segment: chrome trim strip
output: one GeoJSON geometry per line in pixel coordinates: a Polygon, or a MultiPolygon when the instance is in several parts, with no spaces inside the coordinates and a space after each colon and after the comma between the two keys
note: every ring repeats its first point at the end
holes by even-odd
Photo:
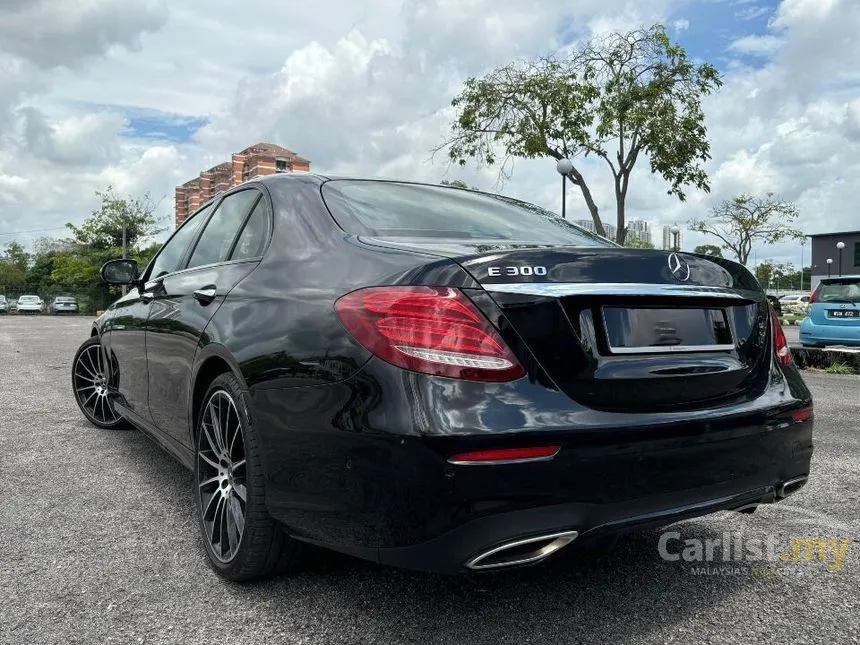
{"type": "Polygon", "coordinates": [[[741,300],[752,300],[733,289],[726,287],[715,287],[692,285],[678,285],[643,283],[558,283],[533,282],[529,283],[482,283],[483,289],[489,292],[559,297],[592,295],[671,296],[705,298],[725,298],[741,300]]]}
{"type": "Polygon", "coordinates": [[[567,531],[519,540],[507,543],[484,552],[466,562],[465,567],[474,570],[486,570],[527,564],[536,562],[545,558],[564,547],[578,537],[578,531],[567,531]],[[497,562],[489,564],[479,564],[484,560],[496,554],[521,546],[547,540],[552,541],[538,549],[531,555],[513,560],[497,562]]]}
{"type": "Polygon", "coordinates": [[[610,353],[614,354],[667,353],[692,352],[725,351],[730,351],[735,349],[734,344],[724,344],[720,345],[683,345],[661,346],[633,347],[614,347],[610,346],[610,353]]]}

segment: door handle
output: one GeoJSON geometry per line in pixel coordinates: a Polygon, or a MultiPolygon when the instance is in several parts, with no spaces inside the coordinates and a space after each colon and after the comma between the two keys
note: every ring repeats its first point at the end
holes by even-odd
{"type": "Polygon", "coordinates": [[[195,290],[193,293],[193,297],[204,306],[210,304],[216,297],[216,286],[208,286],[195,290]]]}

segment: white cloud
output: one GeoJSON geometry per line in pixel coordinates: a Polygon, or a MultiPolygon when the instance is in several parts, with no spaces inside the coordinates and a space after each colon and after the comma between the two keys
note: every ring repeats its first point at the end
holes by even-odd
{"type": "MultiPolygon", "coordinates": [[[[6,0],[0,8],[0,232],[48,227],[82,219],[93,206],[93,191],[111,182],[121,192],[150,191],[170,214],[174,186],[250,143],[265,139],[280,143],[311,159],[317,170],[426,179],[460,178],[484,188],[495,187],[497,176],[493,169],[448,168],[442,155],[431,159],[431,149],[444,137],[452,115],[449,106],[463,79],[516,58],[542,55],[586,34],[633,28],[661,19],[672,26],[673,37],[694,38],[698,5],[681,0],[544,0],[374,0],[366,2],[276,3],[189,0],[185,2],[98,0],[6,0]],[[147,109],[211,119],[192,142],[169,144],[128,138],[127,123],[147,109]]],[[[697,217],[719,200],[743,191],[777,191],[801,205],[804,226],[811,231],[855,226],[855,177],[860,176],[860,73],[855,70],[853,40],[860,27],[860,4],[853,0],[785,0],[774,10],[766,33],[745,33],[767,8],[753,3],[725,2],[729,16],[736,14],[735,37],[727,49],[726,85],[705,103],[713,149],[711,194],[691,193],[686,204],[666,195],[666,185],[642,163],[631,186],[627,215],[650,219],[655,226],[697,217]]],[[[550,161],[517,162],[504,191],[555,208],[559,199],[559,180],[550,161]]],[[[611,185],[601,165],[587,164],[585,170],[606,220],[614,223],[611,185]]],[[[569,191],[568,212],[579,218],[587,212],[574,191],[569,191]]],[[[772,254],[789,253],[789,247],[774,247],[772,254]]]]}

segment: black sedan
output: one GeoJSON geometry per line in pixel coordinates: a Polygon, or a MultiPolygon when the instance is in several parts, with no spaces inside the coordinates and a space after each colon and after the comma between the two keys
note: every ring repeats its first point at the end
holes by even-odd
{"type": "Polygon", "coordinates": [[[807,481],[812,450],[812,400],[794,364],[778,321],[757,281],[742,265],[710,256],[619,247],[535,206],[506,197],[444,186],[299,174],[283,174],[244,183],[206,204],[180,227],[141,274],[132,260],[113,260],[101,269],[106,282],[131,288],[100,317],[74,359],[72,387],[85,417],[100,428],[139,427],[193,471],[199,523],[209,561],[218,573],[233,580],[260,578],[301,564],[304,545],[317,545],[385,564],[442,572],[495,569],[539,562],[565,546],[646,525],[667,523],[720,510],[749,510],[792,494],[807,481]]]}

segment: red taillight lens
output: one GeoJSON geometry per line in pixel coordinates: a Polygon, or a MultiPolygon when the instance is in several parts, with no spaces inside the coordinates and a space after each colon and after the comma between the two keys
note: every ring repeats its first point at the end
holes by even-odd
{"type": "Polygon", "coordinates": [[[813,304],[817,299],[817,294],[818,290],[817,289],[811,293],[810,296],[809,304],[813,304]]]}
{"type": "Polygon", "coordinates": [[[807,408],[805,409],[799,410],[792,412],[792,417],[793,421],[798,423],[803,422],[810,420],[813,416],[813,408],[807,408]]]}
{"type": "Polygon", "coordinates": [[[553,458],[560,451],[560,446],[540,446],[538,447],[512,448],[485,450],[454,454],[448,459],[449,463],[461,465],[469,465],[503,463],[517,463],[531,461],[540,461],[553,458]]]}
{"type": "Polygon", "coordinates": [[[779,319],[775,311],[770,309],[774,339],[775,352],[778,360],[784,366],[789,366],[793,364],[793,357],[779,319]]]}
{"type": "Polygon", "coordinates": [[[453,378],[480,381],[503,382],[522,377],[525,371],[495,329],[467,297],[457,289],[441,287],[373,287],[358,290],[341,297],[335,304],[335,309],[345,327],[363,346],[385,361],[408,370],[453,378]]]}

